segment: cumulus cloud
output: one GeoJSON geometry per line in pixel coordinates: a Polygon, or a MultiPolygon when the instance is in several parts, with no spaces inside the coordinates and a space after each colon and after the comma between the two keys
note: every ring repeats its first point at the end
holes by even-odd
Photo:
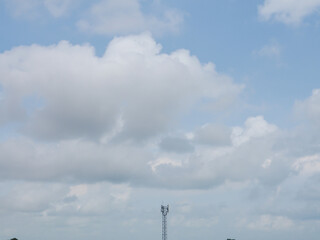
{"type": "Polygon", "coordinates": [[[236,95],[241,91],[242,86],[234,84],[232,80],[218,74],[211,63],[204,65],[200,63],[198,59],[185,50],[178,50],[170,54],[162,54],[160,45],[155,42],[149,34],[117,38],[110,43],[103,57],[99,58],[94,54],[94,50],[90,45],[74,46],[64,41],[56,45],[45,47],[35,45],[27,47],[18,47],[0,55],[3,93],[1,115],[6,117],[1,122],[12,120],[23,123],[23,132],[38,139],[55,140],[77,138],[99,138],[111,132],[116,126],[120,126],[119,137],[141,139],[149,137],[166,130],[185,110],[204,97],[210,98],[213,102],[236,95]],[[34,100],[32,106],[25,104],[30,97],[34,100]]]}
{"type": "MultiPolygon", "coordinates": [[[[212,65],[202,65],[195,57],[191,57],[186,50],[180,50],[168,55],[159,53],[160,47],[147,35],[114,39],[110,44],[105,55],[100,59],[94,56],[90,47],[71,46],[66,43],[50,47],[50,51],[60,53],[54,57],[62,63],[63,59],[59,54],[85,54],[84,61],[78,57],[73,63],[81,62],[83,73],[74,72],[75,67],[70,66],[70,60],[54,70],[45,69],[45,65],[36,75],[32,70],[26,71],[26,62],[10,74],[3,72],[12,78],[10,82],[4,81],[4,89],[11,89],[18,100],[31,93],[40,95],[44,99],[45,105],[28,114],[23,133],[35,138],[54,141],[50,143],[38,143],[27,138],[13,139],[0,144],[2,179],[10,179],[74,182],[97,182],[101,181],[126,182],[132,185],[158,187],[187,189],[192,188],[208,188],[222,184],[226,181],[238,181],[257,180],[266,184],[279,184],[288,174],[286,158],[283,159],[272,151],[277,142],[278,128],[274,125],[269,123],[261,116],[248,118],[242,127],[227,128],[222,127],[218,128],[212,123],[204,126],[205,130],[196,128],[192,138],[174,137],[161,137],[176,116],[204,96],[211,97],[213,101],[241,90],[241,86],[234,85],[229,78],[219,78],[212,65]],[[111,122],[111,126],[106,129],[103,124],[99,131],[92,131],[93,126],[97,127],[95,118],[102,118],[102,122],[108,123],[97,109],[104,107],[107,111],[110,102],[104,99],[105,95],[111,98],[114,111],[108,112],[105,116],[108,120],[114,113],[114,119],[121,117],[121,125],[111,122]],[[27,71],[33,77],[26,77],[30,84],[25,84],[23,89],[13,78],[21,69],[25,69],[20,76],[23,80],[27,71]],[[39,135],[48,121],[54,123],[49,126],[55,130],[52,134],[39,135]],[[99,89],[88,97],[86,91],[78,87],[78,81],[82,84],[87,83],[87,91],[99,89]],[[87,105],[92,114],[88,116],[82,107],[87,105]],[[76,127],[72,132],[66,127],[70,123],[76,127]],[[51,112],[51,118],[41,115],[45,111],[51,112]],[[66,107],[62,115],[54,109],[61,109],[66,107]],[[154,139],[160,139],[159,145],[154,145],[154,139]],[[90,62],[90,69],[85,67],[86,60],[90,62]],[[86,123],[77,128],[77,121],[86,123]],[[138,144],[143,139],[144,147],[138,144]],[[71,73],[61,74],[71,69],[71,73]],[[74,100],[69,100],[75,92],[74,100]],[[48,74],[41,75],[42,70],[48,74]],[[99,68],[100,60],[103,67],[99,68]],[[124,46],[130,46],[127,51],[124,46]],[[71,116],[74,122],[68,120],[71,116]],[[20,149],[19,153],[13,149],[20,149]],[[50,106],[49,102],[56,103],[50,106]],[[27,131],[32,126],[32,131],[27,131]],[[82,113],[85,118],[81,119],[82,113]]],[[[44,47],[32,46],[40,52],[48,50],[44,47]]],[[[4,65],[11,62],[3,61],[4,65]]],[[[41,54],[43,62],[45,57],[41,54]]]]}
{"type": "Polygon", "coordinates": [[[96,144],[92,142],[76,141],[66,141],[55,144],[38,144],[29,140],[22,139],[18,140],[12,140],[1,144],[1,158],[0,162],[1,168],[1,179],[17,179],[33,181],[83,182],[96,182],[100,181],[123,182],[130,182],[139,184],[143,183],[138,183],[148,178],[147,176],[151,169],[145,164],[151,157],[149,152],[143,149],[123,144],[115,146],[109,146],[96,144]],[[20,149],[16,152],[14,149],[20,149]]]}
{"type": "Polygon", "coordinates": [[[305,175],[309,175],[307,176],[313,175],[317,173],[320,173],[320,155],[316,154],[315,155],[307,156],[302,157],[297,159],[293,164],[292,166],[294,170],[295,170],[300,173],[298,174],[305,175]]]}
{"type": "Polygon", "coordinates": [[[142,12],[141,7],[141,3],[137,0],[102,0],[92,6],[86,18],[81,19],[77,23],[78,28],[83,31],[93,33],[107,35],[120,34],[137,33],[143,31],[149,31],[155,34],[162,34],[167,32],[172,33],[178,32],[183,21],[183,15],[176,10],[170,9],[164,10],[162,16],[157,17],[153,15],[149,15],[142,12]]]}
{"type": "Polygon", "coordinates": [[[258,117],[254,117],[248,118],[245,122],[245,128],[238,127],[234,127],[232,131],[232,136],[231,134],[232,141],[235,146],[238,146],[248,141],[253,138],[260,137],[262,137],[277,130],[277,126],[270,124],[264,120],[263,116],[256,116],[258,117]]]}
{"type": "MultiPolygon", "coordinates": [[[[260,185],[260,192],[264,192],[260,196],[261,200],[263,197],[265,201],[261,201],[256,207],[256,212],[264,213],[264,216],[261,216],[259,220],[252,222],[251,226],[267,230],[277,229],[273,223],[284,219],[284,223],[291,223],[287,227],[294,226],[294,222],[299,222],[300,226],[307,229],[307,226],[302,226],[303,220],[312,221],[318,219],[320,210],[318,206],[320,201],[320,195],[318,194],[320,178],[319,169],[319,154],[309,155],[301,157],[297,157],[291,160],[287,167],[288,168],[292,168],[290,174],[278,184],[276,188],[272,190],[262,190],[260,185]]],[[[280,222],[279,226],[282,230],[281,224],[280,222]]],[[[282,227],[286,228],[286,225],[282,227]]]]}
{"type": "Polygon", "coordinates": [[[268,20],[273,19],[282,22],[286,24],[299,24],[306,17],[314,13],[319,9],[320,5],[320,0],[306,0],[302,1],[298,0],[265,0],[263,4],[258,7],[259,14],[264,20],[268,20]]]}
{"type": "Polygon", "coordinates": [[[222,184],[227,181],[231,181],[240,182],[250,180],[254,181],[257,180],[263,184],[267,184],[276,185],[288,176],[290,166],[286,159],[282,159],[273,152],[273,149],[279,140],[279,133],[275,125],[267,123],[261,116],[248,118],[245,123],[245,127],[236,127],[233,132],[229,131],[229,145],[220,144],[216,145],[193,142],[195,147],[193,152],[178,154],[161,152],[162,161],[161,163],[157,160],[152,161],[151,164],[156,170],[153,177],[158,184],[171,188],[208,188],[222,184]],[[269,163],[268,168],[264,168],[265,161],[270,158],[274,159],[269,163]]]}
{"type": "MultiPolygon", "coordinates": [[[[97,57],[90,45],[75,45],[65,42],[46,47],[37,45],[17,47],[0,55],[2,95],[1,123],[16,121],[19,125],[16,135],[0,142],[0,176],[2,181],[29,181],[0,200],[5,209],[20,212],[37,212],[49,217],[80,215],[85,216],[104,214],[112,214],[111,208],[127,209],[126,204],[139,187],[158,190],[173,189],[193,191],[201,189],[228,189],[228,184],[239,184],[239,188],[251,192],[251,199],[258,199],[259,207],[253,208],[262,216],[246,222],[246,227],[258,229],[274,229],[279,226],[283,229],[290,229],[295,218],[312,218],[312,214],[302,214],[306,208],[305,200],[301,200],[305,194],[316,205],[320,196],[305,193],[306,185],[311,189],[317,189],[319,169],[319,138],[316,133],[305,136],[305,132],[287,133],[261,116],[248,117],[240,126],[225,126],[212,122],[187,130],[176,130],[177,119],[189,116],[188,112],[203,102],[203,98],[213,102],[241,93],[242,86],[234,83],[231,78],[217,72],[212,63],[203,64],[186,50],[178,50],[168,54],[161,53],[161,47],[147,34],[117,38],[111,41],[102,57],[97,57]],[[295,213],[283,203],[293,200],[300,203],[295,213]],[[31,194],[39,197],[30,200],[31,194]],[[259,200],[263,196],[268,200],[259,200]]],[[[216,226],[220,220],[202,215],[190,219],[189,224],[201,226],[216,226]]],[[[318,91],[314,91],[311,97],[297,104],[303,106],[316,105],[318,91]]],[[[181,218],[175,219],[178,227],[192,209],[187,207],[185,212],[181,211],[181,218]]]]}
{"type": "Polygon", "coordinates": [[[114,143],[97,143],[89,141],[77,140],[60,141],[56,143],[37,143],[27,139],[11,140],[0,144],[1,174],[2,179],[38,181],[81,182],[93,182],[108,181],[118,183],[126,182],[132,185],[155,187],[178,188],[182,189],[195,188],[209,188],[221,184],[227,180],[236,181],[244,181],[257,179],[263,183],[276,184],[282,181],[288,174],[287,169],[289,169],[285,161],[273,153],[274,142],[273,132],[257,128],[264,120],[260,117],[248,119],[247,127],[243,131],[243,135],[236,136],[243,139],[230,146],[211,149],[209,145],[196,146],[194,152],[160,152],[155,154],[152,146],[145,145],[145,148],[135,144],[122,142],[118,144],[114,143]],[[268,158],[273,158],[267,169],[263,165],[268,158]]]}
{"type": "Polygon", "coordinates": [[[180,153],[193,151],[193,146],[188,139],[181,137],[173,137],[169,136],[162,139],[159,145],[162,150],[172,152],[176,152],[180,153]]]}
{"type": "MultiPolygon", "coordinates": [[[[304,132],[299,132],[294,136],[283,132],[275,125],[267,122],[262,116],[250,117],[245,121],[243,126],[229,127],[220,127],[220,132],[214,123],[209,123],[203,126],[207,131],[201,132],[201,128],[196,127],[194,132],[183,135],[159,135],[152,131],[150,137],[141,141],[140,135],[137,139],[132,133],[125,132],[126,124],[130,124],[131,119],[126,114],[126,108],[122,101],[120,115],[124,119],[122,124],[115,126],[116,131],[106,129],[106,135],[96,138],[87,138],[86,134],[81,135],[77,134],[73,135],[72,139],[58,138],[50,142],[38,142],[27,137],[13,138],[0,144],[0,152],[1,176],[3,180],[53,181],[72,183],[92,183],[104,181],[116,183],[127,183],[131,186],[155,187],[181,189],[203,189],[221,185],[229,181],[234,182],[256,182],[266,187],[279,186],[291,176],[300,176],[300,172],[306,179],[315,175],[318,167],[318,155],[317,148],[312,147],[304,136],[304,132]],[[307,152],[311,153],[313,157],[305,157],[307,152]]],[[[162,55],[146,49],[137,47],[131,54],[133,58],[137,52],[156,59],[162,55]]],[[[72,190],[74,197],[86,191],[79,187],[72,190]]],[[[320,139],[310,135],[310,140],[316,147],[320,139]]],[[[119,62],[123,63],[117,50],[112,55],[119,62]]],[[[46,108],[46,104],[39,109],[28,114],[36,114],[46,108]]],[[[121,78],[122,83],[127,83],[126,78],[131,79],[132,75],[121,78]]],[[[116,198],[125,199],[126,195],[119,194],[116,198]]],[[[196,97],[203,96],[196,93],[192,98],[195,102],[196,97]]],[[[136,104],[133,97],[130,104],[136,104]]],[[[130,90],[136,91],[131,84],[130,90]]],[[[166,59],[171,55],[163,55],[166,59]]],[[[176,105],[177,110],[182,106],[176,105]]],[[[46,100],[46,95],[41,96],[46,100]]],[[[301,178],[301,182],[306,181],[301,178]]]]}
{"type": "Polygon", "coordinates": [[[35,181],[95,182],[100,181],[127,182],[134,185],[167,186],[170,182],[165,180],[162,169],[169,168],[169,172],[176,171],[172,164],[159,163],[157,159],[167,159],[184,158],[185,163],[175,175],[183,177],[173,187],[189,188],[189,184],[199,186],[205,181],[205,185],[212,186],[212,177],[195,176],[196,181],[192,183],[193,176],[183,184],[184,171],[199,174],[202,167],[193,169],[193,165],[197,166],[198,156],[193,154],[194,146],[193,140],[169,133],[177,122],[201,103],[203,98],[212,102],[217,102],[236,97],[244,86],[235,84],[230,77],[218,73],[212,63],[203,64],[186,50],[181,49],[168,54],[161,53],[161,45],[156,43],[148,33],[112,39],[102,57],[95,56],[93,48],[89,45],[72,45],[65,41],[47,47],[35,45],[17,47],[0,55],[1,84],[3,93],[1,109],[2,123],[16,122],[19,126],[15,129],[18,136],[0,143],[1,179],[17,179],[35,181]],[[157,168],[156,174],[151,167],[157,168]]]}
{"type": "Polygon", "coordinates": [[[60,198],[55,201],[51,201],[51,203],[49,207],[43,211],[43,214],[50,216],[60,215],[64,216],[77,214],[83,216],[98,215],[102,215],[125,208],[130,196],[131,189],[125,185],[115,185],[107,183],[101,183],[81,185],[72,185],[69,187],[70,191],[68,194],[60,195],[60,198]],[[70,198],[70,193],[76,188],[81,188],[81,194],[71,195],[75,198],[70,198]],[[85,187],[85,192],[82,191],[85,187]]]}
{"type": "Polygon", "coordinates": [[[207,123],[196,130],[193,137],[195,141],[201,144],[203,144],[215,146],[230,145],[231,143],[231,132],[232,130],[226,126],[219,124],[215,124],[211,123],[211,124],[207,123]]]}
{"type": "MultiPolygon", "coordinates": [[[[195,227],[205,231],[219,228],[234,218],[235,211],[238,217],[231,224],[240,223],[241,227],[268,232],[277,232],[294,231],[297,226],[303,226],[306,230],[310,221],[317,221],[320,210],[319,182],[320,139],[316,131],[306,135],[305,129],[286,132],[268,121],[262,116],[248,117],[240,126],[228,127],[209,122],[201,127],[195,125],[193,131],[167,132],[137,141],[131,138],[118,137],[125,128],[126,121],[122,120],[101,137],[89,138],[74,136],[70,139],[59,138],[51,141],[36,141],[29,136],[14,136],[0,143],[0,185],[3,195],[0,194],[0,212],[8,215],[26,213],[41,216],[41,221],[63,222],[67,226],[84,227],[97,218],[104,223],[110,219],[120,226],[135,229],[142,224],[156,225],[157,221],[149,210],[163,195],[172,202],[176,212],[169,222],[174,227],[195,227]],[[192,203],[196,194],[197,204],[192,203]],[[169,191],[177,188],[181,191],[169,191]],[[141,208],[136,206],[141,201],[141,208]]],[[[26,117],[46,108],[46,100],[41,107],[28,112],[26,117]]],[[[13,220],[5,219],[3,225],[7,232],[13,220]]],[[[140,54],[150,54],[155,57],[154,52],[136,48],[140,54]]],[[[126,119],[125,108],[122,104],[121,119],[126,119]]],[[[121,60],[116,50],[113,56],[118,56],[117,61],[121,60]]],[[[7,85],[3,88],[8,93],[7,85]]]]}
{"type": "Polygon", "coordinates": [[[308,120],[316,126],[320,127],[320,89],[314,89],[311,96],[304,100],[296,101],[295,106],[295,111],[297,115],[298,116],[302,119],[306,119],[308,120]]]}

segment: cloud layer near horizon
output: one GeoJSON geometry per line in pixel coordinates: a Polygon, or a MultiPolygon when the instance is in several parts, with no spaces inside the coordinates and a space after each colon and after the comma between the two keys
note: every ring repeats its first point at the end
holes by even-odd
{"type": "MultiPolygon", "coordinates": [[[[197,215],[189,202],[182,201],[192,190],[229,198],[230,192],[244,194],[252,205],[239,211],[239,216],[233,224],[250,229],[269,230],[292,229],[305,219],[311,222],[320,210],[316,208],[311,212],[308,206],[316,206],[320,199],[313,191],[318,189],[320,166],[319,137],[315,129],[319,129],[319,90],[315,89],[310,97],[296,102],[293,110],[304,122],[313,122],[287,131],[267,121],[263,116],[248,116],[242,125],[230,126],[215,122],[195,123],[189,128],[182,127],[185,121],[193,122],[190,116],[202,109],[209,114],[215,114],[232,107],[238,100],[244,86],[237,84],[227,75],[217,72],[213,63],[204,64],[183,48],[168,54],[161,52],[161,46],[148,34],[115,38],[109,43],[103,56],[97,57],[91,45],[73,45],[65,41],[49,46],[34,45],[17,47],[0,54],[1,94],[0,116],[1,128],[7,135],[2,135],[0,146],[0,177],[6,196],[0,199],[1,206],[0,211],[7,214],[18,213],[32,213],[39,214],[48,221],[66,216],[81,216],[72,223],[80,227],[100,215],[115,215],[115,211],[129,211],[132,217],[136,213],[129,207],[131,198],[139,199],[139,189],[146,189],[141,195],[163,191],[175,199],[177,214],[171,223],[177,226],[215,226],[222,220],[202,213],[197,215]],[[191,219],[185,220],[189,213],[191,219]],[[252,208],[253,214],[247,214],[252,208]],[[173,189],[180,191],[169,192],[173,189]]],[[[215,208],[217,215],[224,215],[224,206],[215,208]]],[[[123,223],[127,226],[136,225],[134,218],[123,223]]]]}

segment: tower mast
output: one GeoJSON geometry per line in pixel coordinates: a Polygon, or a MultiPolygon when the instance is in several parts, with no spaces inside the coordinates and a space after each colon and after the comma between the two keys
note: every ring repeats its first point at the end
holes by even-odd
{"type": "Polygon", "coordinates": [[[167,217],[166,219],[168,212],[169,214],[169,205],[165,206],[161,205],[162,219],[162,240],[167,240],[167,217]]]}

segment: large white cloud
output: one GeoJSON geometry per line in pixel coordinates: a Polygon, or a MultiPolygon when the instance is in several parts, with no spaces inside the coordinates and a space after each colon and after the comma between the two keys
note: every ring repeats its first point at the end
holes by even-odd
{"type": "Polygon", "coordinates": [[[179,50],[169,54],[160,53],[161,47],[147,33],[142,35],[116,38],[110,43],[103,57],[94,56],[94,50],[90,45],[74,46],[62,40],[58,45],[44,47],[35,45],[27,47],[17,47],[0,55],[0,62],[1,82],[3,94],[1,111],[2,122],[14,120],[23,124],[24,133],[40,139],[67,139],[80,137],[89,138],[99,138],[109,133],[118,125],[121,137],[140,138],[149,137],[166,130],[181,113],[203,98],[209,98],[213,102],[217,102],[232,98],[241,91],[242,86],[234,84],[231,79],[216,72],[213,64],[202,65],[197,58],[190,55],[187,50],[179,50]]]}
{"type": "Polygon", "coordinates": [[[306,17],[311,14],[316,13],[320,6],[320,0],[302,0],[304,1],[296,0],[265,0],[263,4],[259,6],[258,11],[259,9],[259,14],[263,19],[267,20],[274,19],[283,22],[287,24],[298,24],[306,17]]]}
{"type": "MultiPolygon", "coordinates": [[[[221,104],[237,98],[243,87],[234,83],[228,76],[217,73],[212,63],[203,64],[186,50],[181,49],[169,54],[161,53],[161,47],[147,34],[117,38],[111,41],[102,57],[95,56],[93,48],[89,45],[75,46],[63,41],[56,45],[45,47],[36,45],[17,47],[0,55],[0,67],[2,92],[1,107],[1,119],[2,125],[17,123],[17,137],[9,136],[10,140],[0,143],[1,153],[2,178],[47,181],[98,181],[129,182],[136,185],[165,186],[169,183],[161,176],[155,175],[149,163],[162,156],[153,150],[186,153],[186,158],[193,158],[193,144],[182,138],[166,137],[184,115],[204,101],[221,104]],[[162,143],[157,147],[157,141],[162,143]]],[[[177,183],[176,187],[188,188],[192,177],[184,184],[177,183]]],[[[205,185],[212,186],[211,180],[216,178],[204,178],[205,185]]],[[[187,171],[191,170],[190,166],[197,163],[195,159],[191,165],[182,166],[187,171]]],[[[202,186],[202,179],[191,184],[195,186],[202,186]]],[[[177,176],[185,176],[184,170],[180,171],[177,176]]]]}
{"type": "MultiPolygon", "coordinates": [[[[209,188],[231,181],[237,182],[256,181],[267,186],[276,186],[286,179],[292,171],[290,167],[296,158],[309,154],[317,154],[316,149],[309,144],[309,139],[301,138],[302,132],[294,136],[283,132],[260,116],[247,118],[243,127],[226,127],[208,123],[202,127],[194,126],[194,132],[176,134],[178,119],[183,119],[195,106],[199,107],[202,102],[224,102],[235,97],[243,87],[234,83],[228,76],[217,73],[212,63],[202,64],[186,50],[178,50],[169,54],[161,53],[161,46],[154,41],[149,34],[116,38],[111,41],[102,57],[95,56],[93,48],[88,45],[74,46],[66,42],[47,47],[34,45],[15,48],[0,55],[0,68],[2,91],[1,118],[3,124],[15,122],[19,124],[16,135],[0,142],[1,179],[37,181],[80,182],[95,182],[106,181],[126,183],[136,186],[157,187],[186,189],[193,188],[209,188]]],[[[300,104],[308,106],[316,100],[317,91],[313,91],[313,97],[300,104]]]]}

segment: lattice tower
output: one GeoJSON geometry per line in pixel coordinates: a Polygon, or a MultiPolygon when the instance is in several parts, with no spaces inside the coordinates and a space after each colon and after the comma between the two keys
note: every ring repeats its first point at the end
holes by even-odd
{"type": "Polygon", "coordinates": [[[169,205],[165,206],[161,205],[162,219],[162,240],[167,240],[167,215],[169,212],[169,205]]]}

